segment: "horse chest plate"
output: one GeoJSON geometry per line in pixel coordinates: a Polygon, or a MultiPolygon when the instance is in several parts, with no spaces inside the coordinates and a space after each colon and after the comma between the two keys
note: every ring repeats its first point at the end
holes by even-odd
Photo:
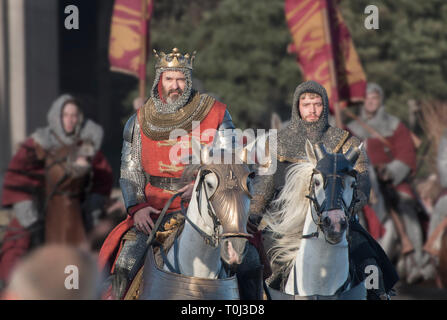
{"type": "Polygon", "coordinates": [[[149,251],[144,267],[143,280],[142,284],[143,289],[139,299],[150,300],[238,300],[239,296],[237,280],[235,276],[225,279],[210,279],[190,277],[165,271],[158,268],[155,263],[153,252],[149,251]]]}

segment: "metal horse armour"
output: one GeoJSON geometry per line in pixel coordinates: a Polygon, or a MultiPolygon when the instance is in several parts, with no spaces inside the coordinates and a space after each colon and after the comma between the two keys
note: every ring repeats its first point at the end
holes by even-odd
{"type": "MultiPolygon", "coordinates": [[[[222,299],[226,300],[239,299],[238,284],[235,276],[227,277],[225,271],[219,273],[218,278],[208,278],[185,275],[180,270],[181,265],[175,247],[181,248],[183,237],[189,224],[189,236],[205,244],[204,249],[217,253],[216,257],[221,260],[227,265],[240,264],[246,252],[247,238],[252,236],[246,230],[249,206],[251,197],[250,185],[253,175],[246,164],[218,164],[210,164],[208,158],[202,156],[202,160],[205,164],[198,166],[198,174],[192,199],[185,217],[185,228],[175,241],[179,244],[174,243],[173,258],[175,262],[172,272],[159,268],[155,263],[152,250],[150,248],[144,266],[141,299],[222,299]],[[194,221],[202,221],[209,222],[208,232],[204,230],[194,221]],[[193,219],[199,216],[198,220],[193,219]]],[[[181,253],[187,255],[188,247],[181,253]]],[[[232,159],[238,155],[232,154],[232,159]]],[[[221,161],[225,158],[223,153],[221,161]]]]}

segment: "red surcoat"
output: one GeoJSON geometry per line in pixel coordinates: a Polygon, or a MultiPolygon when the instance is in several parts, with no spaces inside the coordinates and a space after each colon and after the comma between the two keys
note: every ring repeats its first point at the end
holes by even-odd
{"type": "MultiPolygon", "coordinates": [[[[161,211],[166,203],[175,193],[157,188],[148,183],[145,188],[145,193],[147,202],[132,207],[129,211],[130,215],[113,230],[106,239],[101,249],[99,256],[99,265],[102,270],[108,263],[111,268],[110,272],[113,272],[114,261],[119,256],[119,252],[122,244],[121,239],[126,232],[133,226],[133,219],[132,215],[139,209],[147,206],[151,206],[161,211]]],[[[143,170],[150,175],[162,177],[168,177],[177,178],[181,177],[185,166],[181,163],[172,163],[169,157],[169,154],[172,146],[182,140],[182,136],[175,141],[164,140],[156,141],[149,138],[141,131],[142,146],[141,152],[142,166],[143,170]]],[[[223,120],[225,113],[226,105],[216,100],[207,115],[200,123],[200,131],[193,130],[189,135],[198,133],[202,134],[206,129],[213,129],[217,130],[223,120]]],[[[176,198],[167,212],[180,210],[180,199],[176,198]]],[[[198,141],[207,144],[213,141],[214,136],[203,137],[198,141]]],[[[155,221],[159,215],[151,214],[152,219],[155,221]]],[[[190,145],[186,146],[192,151],[190,145]]]]}
{"type": "MultiPolygon", "coordinates": [[[[152,176],[175,178],[181,178],[185,165],[180,162],[176,163],[170,160],[170,151],[174,144],[181,143],[181,148],[187,148],[189,151],[183,154],[191,154],[191,147],[189,143],[184,147],[182,141],[191,141],[182,137],[178,137],[176,141],[168,140],[156,141],[148,138],[143,132],[140,128],[142,146],[141,157],[143,171],[152,176]]],[[[223,119],[226,108],[224,104],[216,101],[208,114],[200,124],[200,130],[189,132],[188,137],[195,136],[200,133],[200,137],[196,137],[203,145],[213,141],[214,136],[204,137],[203,133],[210,129],[217,130],[223,119]]],[[[148,205],[162,211],[165,204],[172,196],[175,192],[164,190],[156,187],[148,183],[145,188],[145,193],[148,205]]],[[[180,210],[180,199],[176,198],[168,210],[170,211],[180,210]]],[[[182,153],[177,153],[179,159],[182,153]]]]}
{"type": "MultiPolygon", "coordinates": [[[[371,162],[374,166],[387,164],[396,159],[404,163],[411,169],[411,173],[414,174],[416,167],[416,154],[411,134],[407,127],[401,122],[400,122],[393,134],[388,137],[383,137],[391,144],[389,149],[380,139],[371,137],[367,139],[367,153],[371,162]]],[[[410,184],[404,181],[395,187],[397,191],[405,193],[412,197],[415,197],[409,185],[410,184]]]]}
{"type": "MultiPolygon", "coordinates": [[[[5,207],[9,207],[18,202],[29,200],[33,200],[38,190],[44,188],[44,183],[45,165],[44,160],[39,160],[36,154],[36,143],[32,138],[28,138],[20,147],[10,162],[4,177],[2,193],[1,206],[5,207]]],[[[7,232],[5,233],[0,251],[0,280],[7,281],[13,268],[19,260],[29,249],[31,233],[26,229],[22,227],[17,219],[13,218],[8,226],[7,232]]],[[[113,178],[111,166],[101,151],[98,151],[92,161],[93,175],[92,188],[90,193],[97,193],[107,197],[110,195],[113,184],[113,178]]]]}

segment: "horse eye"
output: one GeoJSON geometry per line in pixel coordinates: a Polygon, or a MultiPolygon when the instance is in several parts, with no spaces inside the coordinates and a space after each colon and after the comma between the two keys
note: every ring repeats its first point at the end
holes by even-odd
{"type": "Polygon", "coordinates": [[[354,180],[351,184],[351,188],[355,188],[356,184],[356,183],[354,180]]]}
{"type": "Polygon", "coordinates": [[[315,180],[315,185],[316,187],[320,186],[320,181],[319,180],[315,180]]]}

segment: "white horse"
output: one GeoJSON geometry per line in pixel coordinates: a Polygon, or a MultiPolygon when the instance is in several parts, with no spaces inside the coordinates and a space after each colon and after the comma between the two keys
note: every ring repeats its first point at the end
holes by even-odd
{"type": "Polygon", "coordinates": [[[272,261],[281,266],[281,271],[287,278],[283,292],[269,288],[272,299],[366,299],[366,290],[364,284],[360,283],[353,288],[349,276],[349,263],[347,234],[349,218],[353,210],[353,196],[356,183],[356,172],[352,169],[359,154],[359,149],[351,148],[345,155],[327,153],[322,144],[316,145],[315,150],[308,140],[306,146],[307,159],[311,162],[305,162],[292,165],[287,173],[284,187],[273,204],[274,209],[267,213],[265,219],[269,228],[274,232],[273,245],[271,249],[272,261]]]}
{"type": "Polygon", "coordinates": [[[148,254],[145,264],[142,299],[239,299],[237,282],[235,277],[229,277],[224,264],[231,267],[241,263],[247,249],[247,238],[252,236],[246,230],[250,200],[250,182],[253,176],[246,164],[205,164],[199,166],[192,196],[185,217],[185,222],[183,230],[165,256],[165,262],[163,270],[146,266],[153,265],[152,255],[148,254]]]}

